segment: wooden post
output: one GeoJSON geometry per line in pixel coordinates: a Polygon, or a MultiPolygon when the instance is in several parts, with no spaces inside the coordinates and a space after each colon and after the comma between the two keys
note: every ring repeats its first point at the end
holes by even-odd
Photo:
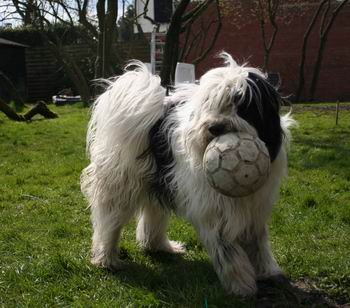
{"type": "Polygon", "coordinates": [[[340,105],[339,101],[337,101],[336,108],[336,125],[338,125],[339,113],[339,105],[340,105]]]}

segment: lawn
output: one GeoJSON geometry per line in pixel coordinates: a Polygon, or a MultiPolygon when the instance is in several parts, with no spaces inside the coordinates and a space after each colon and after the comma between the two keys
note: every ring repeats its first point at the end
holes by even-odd
{"type": "MultiPolygon", "coordinates": [[[[226,295],[222,289],[207,256],[198,240],[192,227],[181,219],[173,218],[169,237],[186,243],[187,253],[181,257],[164,254],[145,254],[135,243],[135,223],[127,227],[123,235],[122,246],[122,258],[128,262],[124,271],[115,274],[96,268],[89,263],[91,228],[89,220],[89,211],[79,189],[79,175],[87,163],[85,156],[85,134],[89,110],[76,106],[50,107],[61,116],[53,120],[35,120],[31,123],[13,123],[0,114],[0,307],[25,306],[39,307],[43,306],[156,307],[239,307],[256,305],[257,298],[244,299],[226,295]]],[[[339,125],[335,127],[335,113],[331,110],[309,110],[301,112],[299,108],[295,115],[300,125],[298,129],[293,129],[293,142],[289,153],[290,163],[289,179],[282,188],[281,200],[274,210],[270,229],[273,250],[280,264],[288,276],[297,283],[305,283],[318,294],[326,294],[333,302],[350,303],[350,111],[341,111],[339,125]]],[[[304,301],[301,305],[310,306],[310,302],[304,301]]]]}

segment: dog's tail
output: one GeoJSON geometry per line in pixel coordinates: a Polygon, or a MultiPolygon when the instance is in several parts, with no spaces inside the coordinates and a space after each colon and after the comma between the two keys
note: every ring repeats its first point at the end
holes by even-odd
{"type": "Polygon", "coordinates": [[[291,140],[291,137],[290,128],[299,126],[298,125],[298,122],[292,118],[291,113],[291,111],[281,117],[281,125],[284,137],[283,140],[283,144],[287,147],[285,148],[289,148],[291,140]]]}
{"type": "Polygon", "coordinates": [[[133,61],[126,68],[126,70],[134,66],[134,70],[127,71],[122,75],[111,81],[107,91],[100,96],[96,101],[92,110],[92,116],[89,125],[87,137],[87,149],[91,159],[95,159],[102,149],[105,153],[109,150],[114,151],[113,146],[121,146],[123,151],[127,152],[130,159],[134,159],[144,152],[148,146],[148,134],[150,129],[163,114],[164,112],[163,104],[165,95],[165,90],[160,84],[160,78],[150,73],[144,63],[137,61],[133,61]]]}
{"type": "Polygon", "coordinates": [[[125,68],[126,72],[122,75],[112,80],[107,81],[109,86],[106,91],[97,99],[92,108],[92,113],[88,128],[87,139],[87,153],[91,161],[90,166],[85,169],[82,176],[82,189],[89,185],[89,178],[96,177],[96,173],[101,174],[101,178],[111,177],[115,177],[128,172],[127,170],[136,168],[136,159],[149,148],[149,132],[152,127],[164,114],[164,107],[165,89],[161,86],[159,77],[151,74],[144,63],[137,61],[133,61],[125,68]]]}

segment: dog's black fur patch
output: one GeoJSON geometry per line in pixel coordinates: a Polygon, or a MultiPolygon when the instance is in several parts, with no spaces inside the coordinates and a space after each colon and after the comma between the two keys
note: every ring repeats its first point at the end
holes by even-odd
{"type": "Polygon", "coordinates": [[[168,106],[163,117],[159,119],[151,129],[149,134],[150,146],[147,153],[153,156],[156,166],[156,172],[150,175],[151,192],[158,200],[162,206],[169,208],[174,208],[174,192],[171,188],[172,177],[168,175],[174,163],[174,159],[170,142],[171,143],[169,130],[171,130],[171,126],[164,126],[166,120],[177,104],[173,103],[168,106]]]}
{"type": "MultiPolygon", "coordinates": [[[[249,73],[248,78],[249,78],[248,82],[251,86],[252,92],[247,91],[244,96],[244,100],[237,105],[237,114],[255,128],[260,139],[265,143],[269,153],[271,161],[274,161],[278,154],[282,143],[282,135],[283,131],[281,125],[279,112],[282,99],[274,87],[268,83],[268,81],[253,73],[249,73]]],[[[240,96],[235,99],[239,100],[240,96]]]]}

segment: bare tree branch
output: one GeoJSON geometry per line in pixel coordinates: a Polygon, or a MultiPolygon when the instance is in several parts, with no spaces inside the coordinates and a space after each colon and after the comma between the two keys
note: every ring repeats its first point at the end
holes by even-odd
{"type": "MultiPolygon", "coordinates": [[[[205,1],[201,3],[196,6],[182,17],[182,22],[187,22],[188,20],[192,20],[198,18],[207,8],[213,1],[214,0],[205,0],[205,1]]],[[[187,24],[183,25],[186,26],[186,25],[187,24]]]]}
{"type": "Polygon", "coordinates": [[[303,37],[303,41],[301,53],[301,58],[299,66],[299,72],[298,85],[296,93],[296,101],[299,101],[301,97],[302,92],[304,88],[305,79],[304,68],[305,66],[306,52],[309,40],[309,37],[313,28],[322,9],[328,0],[322,0],[319,4],[311,20],[303,37]]]}
{"type": "MultiPolygon", "coordinates": [[[[315,64],[314,65],[313,74],[310,87],[310,99],[313,100],[314,98],[321,69],[323,58],[324,53],[328,37],[329,32],[331,28],[335,21],[338,14],[348,1],[349,0],[342,0],[336,7],[332,12],[327,24],[326,22],[325,26],[322,19],[320,34],[320,44],[315,64]]],[[[328,0],[329,6],[327,6],[323,19],[325,20],[325,16],[329,11],[330,4],[330,0],[328,0]]]]}
{"type": "Polygon", "coordinates": [[[178,58],[179,46],[179,38],[181,31],[182,16],[183,16],[191,0],[181,0],[176,9],[171,19],[170,25],[166,37],[166,41],[164,49],[162,68],[160,75],[163,87],[169,85],[173,79],[174,74],[178,58]]]}
{"type": "Polygon", "coordinates": [[[212,49],[216,42],[220,32],[222,26],[220,9],[218,0],[215,1],[216,4],[215,9],[216,7],[216,12],[217,18],[216,23],[217,25],[214,33],[212,39],[208,45],[208,47],[202,51],[201,55],[200,55],[196,58],[193,60],[193,64],[197,64],[205,58],[209,53],[211,49],[212,49]]]}

